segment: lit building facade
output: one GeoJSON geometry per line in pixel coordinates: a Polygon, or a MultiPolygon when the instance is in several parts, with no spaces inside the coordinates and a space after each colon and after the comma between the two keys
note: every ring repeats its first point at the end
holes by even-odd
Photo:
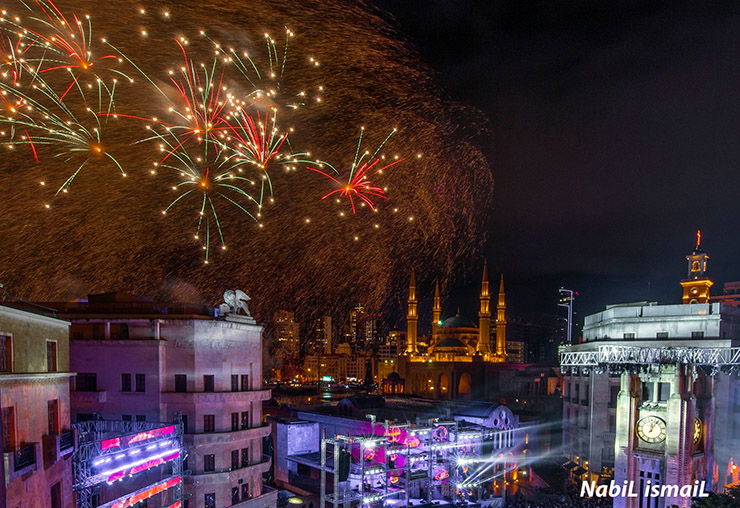
{"type": "Polygon", "coordinates": [[[275,313],[273,322],[274,328],[274,336],[277,347],[277,354],[283,358],[288,359],[297,358],[300,354],[300,347],[299,324],[295,319],[294,313],[286,310],[281,310],[275,313]]]}
{"type": "Polygon", "coordinates": [[[407,319],[406,348],[398,360],[398,374],[406,381],[405,392],[436,398],[456,398],[482,400],[493,400],[502,392],[500,384],[505,376],[498,376],[499,371],[514,370],[507,362],[506,351],[506,303],[503,276],[500,280],[496,311],[495,333],[491,332],[491,314],[489,285],[487,267],[484,267],[480,297],[480,306],[477,323],[460,314],[442,319],[442,307],[439,286],[435,287],[431,338],[426,349],[420,345],[418,334],[418,304],[415,277],[412,273],[409,291],[407,319]]]}
{"type": "Polygon", "coordinates": [[[0,305],[0,381],[3,457],[5,476],[5,497],[0,504],[9,508],[70,508],[75,506],[74,500],[71,456],[75,449],[75,435],[70,425],[69,386],[71,376],[69,362],[69,323],[55,317],[46,309],[38,308],[32,311],[27,311],[0,305]]]}
{"type": "MultiPolygon", "coordinates": [[[[564,453],[570,461],[573,480],[613,479],[618,483],[631,480],[641,492],[648,485],[691,485],[705,480],[707,489],[718,491],[738,482],[737,467],[740,444],[740,380],[736,372],[740,363],[740,308],[718,303],[707,303],[709,284],[704,270],[706,258],[697,241],[697,248],[689,258],[689,278],[682,281],[685,305],[659,305],[645,302],[607,307],[605,311],[586,317],[582,343],[571,347],[561,357],[561,367],[566,375],[564,392],[563,433],[564,453]]],[[[638,507],[690,506],[690,499],[670,494],[666,497],[643,498],[615,497],[614,507],[638,507]]]]}
{"type": "Polygon", "coordinates": [[[139,422],[164,422],[183,421],[183,443],[187,454],[184,477],[184,504],[190,508],[241,507],[275,507],[276,492],[262,485],[262,476],[270,467],[270,458],[262,454],[262,442],[269,434],[269,427],[262,422],[262,401],[270,399],[270,390],[262,389],[262,360],[261,327],[248,315],[223,305],[218,309],[200,305],[154,302],[150,299],[112,293],[91,296],[85,301],[54,304],[63,316],[71,322],[71,366],[78,374],[72,396],[72,411],[78,422],[95,418],[139,422]]]}

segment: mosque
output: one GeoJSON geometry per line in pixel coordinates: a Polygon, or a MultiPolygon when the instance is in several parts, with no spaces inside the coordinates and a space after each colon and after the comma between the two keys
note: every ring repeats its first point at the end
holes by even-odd
{"type": "Polygon", "coordinates": [[[405,393],[443,399],[463,399],[486,400],[505,391],[506,379],[515,375],[518,365],[506,362],[506,308],[503,275],[500,280],[495,325],[495,342],[491,342],[491,307],[487,266],[484,266],[480,296],[480,306],[477,325],[470,319],[459,314],[441,319],[442,309],[439,284],[435,288],[431,339],[426,344],[420,341],[417,332],[418,319],[415,275],[411,274],[408,303],[406,349],[399,357],[398,376],[403,381],[405,393]]]}

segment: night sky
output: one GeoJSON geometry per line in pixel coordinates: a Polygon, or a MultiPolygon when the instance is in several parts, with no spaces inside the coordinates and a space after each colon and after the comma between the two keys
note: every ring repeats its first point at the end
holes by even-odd
{"type": "MultiPolygon", "coordinates": [[[[416,267],[422,320],[430,310],[433,282],[440,279],[448,303],[443,313],[474,316],[483,258],[487,258],[492,280],[505,273],[510,316],[555,312],[558,286],[578,290],[578,319],[611,303],[645,300],[677,303],[696,229],[702,229],[718,293],[723,281],[740,280],[740,238],[736,235],[740,118],[737,93],[740,75],[740,6],[732,2],[476,2],[444,0],[327,0],[224,2],[184,2],[165,18],[160,2],[144,1],[145,15],[132,3],[67,0],[64,9],[93,12],[96,30],[136,57],[144,71],[158,77],[180,57],[172,39],[206,28],[224,42],[257,51],[263,33],[290,25],[299,35],[291,49],[286,83],[311,89],[326,85],[327,93],[321,107],[306,108],[282,119],[299,128],[291,140],[345,166],[354,152],[359,126],[368,126],[368,142],[377,143],[395,126],[401,128],[387,149],[405,156],[422,151],[424,156],[385,176],[391,197],[385,213],[339,218],[337,204],[321,200],[327,182],[309,177],[276,179],[277,204],[261,231],[232,209],[221,212],[230,248],[205,265],[192,229],[198,211],[185,202],[164,219],[160,211],[170,200],[173,175],[150,176],[150,147],[135,143],[144,127],[128,120],[113,121],[104,143],[132,173],[123,180],[115,169],[97,164],[81,174],[68,195],[54,199],[50,213],[38,180],[65,180],[69,168],[44,149],[36,165],[27,150],[7,151],[0,161],[0,191],[8,197],[0,207],[5,220],[0,257],[0,279],[14,296],[47,302],[115,290],[178,300],[216,302],[227,286],[247,289],[266,322],[277,307],[295,310],[301,317],[328,312],[341,317],[358,301],[387,313],[392,324],[403,325],[409,270],[416,267]],[[318,73],[303,72],[309,53],[323,61],[318,73]]],[[[158,115],[160,105],[139,82],[116,93],[117,106],[125,113],[158,115]]],[[[206,51],[202,41],[193,44],[194,55],[206,51]]]]}
{"type": "MultiPolygon", "coordinates": [[[[578,310],[581,317],[612,303],[650,299],[676,304],[680,297],[679,279],[686,273],[684,256],[692,250],[696,228],[703,229],[705,250],[711,254],[711,274],[720,288],[723,281],[740,279],[740,240],[737,233],[740,144],[740,105],[737,94],[740,83],[740,6],[734,2],[555,2],[379,1],[374,3],[392,14],[399,30],[412,41],[453,99],[478,107],[489,117],[494,135],[487,147],[495,177],[494,206],[488,257],[494,272],[505,271],[512,313],[555,310],[556,290],[561,284],[579,291],[578,310]]],[[[466,294],[475,293],[472,281],[466,294]]]]}

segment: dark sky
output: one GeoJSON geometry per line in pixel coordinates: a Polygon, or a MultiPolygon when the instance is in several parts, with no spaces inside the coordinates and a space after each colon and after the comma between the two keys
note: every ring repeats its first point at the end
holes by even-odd
{"type": "Polygon", "coordinates": [[[489,118],[495,135],[489,145],[495,177],[494,208],[488,259],[494,272],[505,271],[512,313],[555,309],[556,289],[562,284],[578,291],[580,316],[602,309],[608,303],[649,299],[674,304],[680,300],[678,281],[685,272],[684,256],[692,250],[696,228],[703,229],[705,250],[712,256],[712,275],[717,282],[740,279],[740,238],[737,226],[740,213],[740,7],[737,2],[637,2],[547,1],[377,0],[373,3],[388,11],[454,99],[480,108],[489,118]]]}

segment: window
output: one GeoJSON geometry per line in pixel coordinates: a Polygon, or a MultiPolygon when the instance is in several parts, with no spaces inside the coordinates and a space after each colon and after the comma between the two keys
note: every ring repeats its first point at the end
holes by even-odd
{"type": "Polygon", "coordinates": [[[204,428],[203,432],[215,432],[215,415],[204,415],[204,428]]]}
{"type": "Polygon", "coordinates": [[[204,497],[205,498],[204,507],[207,508],[216,508],[215,497],[215,493],[206,493],[204,497]]]}
{"type": "Polygon", "coordinates": [[[635,333],[624,333],[622,337],[626,340],[634,340],[635,338],[635,333]]]}
{"type": "Polygon", "coordinates": [[[203,378],[203,387],[204,385],[203,391],[206,392],[214,392],[214,375],[204,375],[203,378]]]}
{"type": "Polygon", "coordinates": [[[132,387],[131,380],[131,374],[121,374],[121,391],[128,392],[130,392],[132,387]]]}
{"type": "Polygon", "coordinates": [[[237,375],[231,375],[231,392],[235,392],[239,390],[239,376],[237,375]]]}
{"type": "Polygon", "coordinates": [[[246,411],[241,413],[241,428],[242,430],[250,428],[249,427],[249,413],[250,412],[246,411]]]}
{"type": "Polygon", "coordinates": [[[654,400],[654,394],[655,388],[653,382],[644,382],[642,388],[642,400],[645,402],[650,402],[654,400]]]}
{"type": "Polygon", "coordinates": [[[55,435],[59,433],[59,399],[56,399],[48,401],[48,435],[55,435]]]}
{"type": "Polygon", "coordinates": [[[215,455],[213,454],[207,454],[205,455],[204,456],[204,472],[211,472],[215,471],[215,455]]]}
{"type": "Polygon", "coordinates": [[[132,421],[132,415],[128,414],[122,414],[122,421],[132,421]]]}
{"type": "Polygon", "coordinates": [[[47,341],[47,372],[57,372],[57,341],[47,341]]]}
{"type": "Polygon", "coordinates": [[[659,339],[666,339],[669,337],[668,332],[657,332],[656,337],[659,339]]]}
{"type": "Polygon", "coordinates": [[[617,403],[618,395],[621,389],[619,385],[611,385],[610,388],[610,395],[609,404],[608,404],[610,408],[616,408],[617,403]]]}
{"type": "Polygon", "coordinates": [[[249,376],[247,375],[242,375],[241,378],[241,391],[248,391],[249,389],[249,376]]]}
{"type": "Polygon", "coordinates": [[[13,372],[12,361],[12,337],[7,335],[0,335],[0,372],[13,372]]]}
{"type": "Polygon", "coordinates": [[[97,377],[96,373],[78,373],[76,377],[76,390],[89,392],[90,391],[97,391],[97,377]]]}
{"type": "Polygon", "coordinates": [[[4,407],[2,410],[2,427],[4,452],[9,452],[15,450],[16,446],[15,417],[15,407],[4,407]]]}
{"type": "Polygon", "coordinates": [[[693,331],[691,334],[691,338],[694,339],[700,339],[704,338],[704,331],[693,331]]]}
{"type": "Polygon", "coordinates": [[[175,392],[187,392],[187,375],[181,374],[175,374],[175,392]]]}
{"type": "Polygon", "coordinates": [[[145,422],[146,420],[146,415],[136,415],[136,421],[139,422],[145,422]]]}
{"type": "Polygon", "coordinates": [[[61,482],[58,482],[51,486],[50,492],[50,496],[51,508],[62,508],[62,495],[61,482]]]}
{"type": "Polygon", "coordinates": [[[76,422],[78,423],[88,421],[90,421],[94,419],[94,417],[92,413],[78,413],[76,416],[76,422]]]}
{"type": "Polygon", "coordinates": [[[249,499],[249,486],[247,483],[243,483],[241,487],[241,491],[242,500],[246,500],[249,499]]]}
{"type": "Polygon", "coordinates": [[[183,432],[186,433],[188,433],[188,420],[187,415],[183,413],[181,416],[183,428],[183,432]]]}
{"type": "Polygon", "coordinates": [[[658,400],[662,402],[668,401],[671,391],[671,387],[670,383],[658,383],[658,400]]]}
{"type": "Polygon", "coordinates": [[[136,374],[135,376],[136,390],[138,392],[145,392],[146,386],[146,379],[145,374],[136,374]]]}
{"type": "Polygon", "coordinates": [[[125,340],[129,339],[129,333],[128,324],[124,323],[118,324],[110,323],[110,335],[111,339],[125,340]]]}
{"type": "Polygon", "coordinates": [[[239,451],[238,449],[236,450],[232,450],[231,453],[231,469],[234,470],[239,468],[239,451]]]}
{"type": "Polygon", "coordinates": [[[238,431],[239,429],[239,413],[237,412],[233,412],[235,413],[231,413],[231,430],[234,431],[238,431]]]}
{"type": "Polygon", "coordinates": [[[248,448],[245,448],[241,449],[241,463],[242,467],[247,467],[249,464],[249,450],[248,448]]]}
{"type": "Polygon", "coordinates": [[[232,487],[231,492],[231,500],[232,504],[237,504],[239,501],[239,491],[238,487],[232,487]]]}
{"type": "Polygon", "coordinates": [[[612,433],[616,433],[616,415],[609,415],[609,432],[612,433]]]}

